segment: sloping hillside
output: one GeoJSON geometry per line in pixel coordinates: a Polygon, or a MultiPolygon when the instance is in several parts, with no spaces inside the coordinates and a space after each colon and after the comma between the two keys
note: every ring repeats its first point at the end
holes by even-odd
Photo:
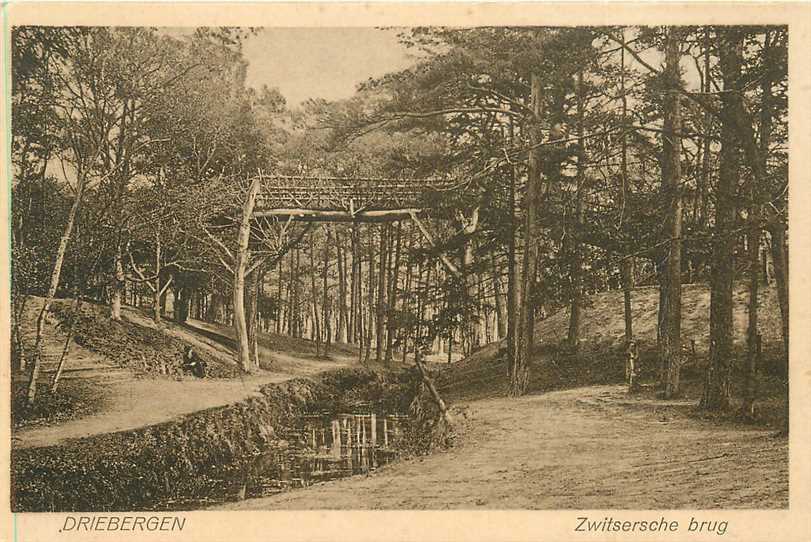
{"type": "MultiPolygon", "coordinates": [[[[329,348],[328,355],[316,356],[316,346],[314,341],[308,339],[291,337],[286,335],[267,332],[261,332],[258,337],[259,353],[261,367],[266,370],[302,373],[308,373],[309,369],[318,370],[329,367],[332,363],[338,363],[342,365],[354,363],[357,359],[358,354],[356,346],[343,343],[332,343],[329,348]]],[[[192,320],[184,327],[186,331],[209,338],[228,350],[233,357],[236,348],[236,343],[234,339],[234,331],[232,327],[219,324],[192,320]]]]}
{"type": "MultiPolygon", "coordinates": [[[[529,392],[535,392],[585,385],[623,382],[624,374],[624,338],[623,297],[621,291],[612,291],[589,296],[584,306],[581,333],[581,347],[575,355],[560,346],[567,333],[569,322],[568,310],[562,310],[537,323],[536,330],[537,345],[530,364],[529,392]]],[[[506,361],[499,355],[500,343],[494,343],[480,349],[465,360],[441,368],[438,380],[440,389],[451,401],[500,396],[506,393],[507,371],[506,361]]],[[[685,395],[696,395],[708,351],[710,292],[706,285],[683,285],[682,338],[687,347],[694,339],[696,347],[696,357],[683,371],[685,395]]],[[[764,395],[775,393],[785,387],[781,375],[785,374],[778,303],[773,288],[762,287],[759,317],[764,349],[763,388],[764,395]]],[[[644,376],[651,377],[655,369],[658,287],[635,288],[632,297],[633,331],[639,343],[644,376]]],[[[737,285],[735,292],[734,322],[736,346],[744,347],[747,316],[746,304],[748,296],[743,285],[737,285]]]]}
{"type": "MultiPolygon", "coordinates": [[[[583,309],[583,320],[582,335],[585,346],[600,349],[621,347],[624,340],[624,322],[623,295],[621,291],[611,291],[590,296],[583,309]]],[[[706,284],[687,284],[682,286],[682,338],[686,344],[695,339],[697,351],[706,353],[709,345],[709,326],[710,292],[706,284]]],[[[632,293],[633,335],[645,346],[655,345],[659,287],[635,288],[632,293]]],[[[761,333],[765,344],[779,343],[781,339],[779,307],[774,289],[762,287],[759,298],[760,308],[759,317],[761,333]]],[[[569,324],[569,311],[563,310],[538,323],[537,333],[543,343],[558,343],[566,337],[569,324]]],[[[744,342],[747,323],[746,304],[749,298],[744,285],[738,285],[734,292],[735,306],[733,316],[736,342],[744,342]]]]}
{"type": "MultiPolygon", "coordinates": [[[[349,365],[356,361],[356,349],[343,345],[334,345],[329,358],[315,357],[312,341],[262,334],[259,339],[262,368],[251,375],[243,375],[236,365],[231,328],[194,321],[184,324],[164,320],[159,327],[144,313],[137,308],[123,307],[121,322],[110,321],[107,307],[85,302],[75,321],[73,300],[55,300],[45,322],[42,365],[38,385],[38,397],[33,407],[27,406],[25,399],[26,375],[17,370],[13,375],[12,414],[16,446],[40,446],[68,439],[138,427],[161,422],[196,411],[236,402],[254,394],[260,386],[349,365]],[[189,344],[207,364],[207,376],[201,379],[185,373],[181,367],[184,350],[189,344]],[[65,344],[68,327],[73,337],[57,392],[51,394],[50,385],[65,344]]],[[[22,323],[22,333],[29,350],[33,343],[36,318],[42,304],[42,298],[29,299],[22,323]]]]}
{"type": "Polygon", "coordinates": [[[86,349],[104,356],[117,365],[143,374],[176,376],[181,374],[184,349],[191,343],[207,364],[207,375],[217,378],[232,378],[238,376],[238,370],[232,356],[223,355],[206,347],[198,340],[191,342],[191,337],[181,336],[158,329],[148,321],[133,317],[134,310],[125,310],[125,316],[120,322],[112,321],[108,316],[109,308],[85,302],[74,322],[74,307],[69,300],[59,300],[53,304],[52,311],[59,322],[59,326],[64,332],[72,326],[75,343],[86,349]]]}
{"type": "MultiPolygon", "coordinates": [[[[145,374],[177,376],[181,374],[182,353],[190,345],[207,364],[207,376],[213,378],[234,378],[241,375],[236,363],[236,346],[233,327],[194,320],[179,324],[171,320],[163,320],[158,328],[151,318],[141,310],[133,307],[122,307],[122,322],[113,322],[108,318],[109,307],[85,303],[73,327],[76,345],[104,356],[117,365],[145,374]]],[[[330,361],[340,361],[342,366],[357,357],[357,348],[346,344],[332,344],[328,357],[316,357],[314,341],[263,332],[258,335],[261,368],[277,372],[309,372],[331,365],[330,361]]],[[[51,308],[62,330],[69,326],[72,317],[73,305],[70,300],[57,300],[51,308]]]]}

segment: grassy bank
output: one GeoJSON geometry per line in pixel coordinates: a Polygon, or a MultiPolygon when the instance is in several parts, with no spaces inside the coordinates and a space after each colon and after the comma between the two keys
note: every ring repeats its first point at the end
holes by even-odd
{"type": "Polygon", "coordinates": [[[256,456],[273,447],[284,445],[282,433],[300,415],[314,411],[340,412],[360,406],[392,412],[405,412],[416,390],[416,381],[412,372],[391,373],[359,369],[344,369],[327,373],[315,379],[299,379],[263,387],[260,395],[232,405],[206,410],[172,421],[131,431],[98,435],[54,446],[13,450],[11,462],[11,502],[13,511],[114,511],[155,509],[161,502],[202,500],[213,493],[234,492],[239,488],[233,485],[256,456]]]}
{"type": "MultiPolygon", "coordinates": [[[[184,351],[189,344],[159,329],[139,325],[128,320],[112,321],[106,313],[109,309],[103,306],[90,303],[84,303],[76,316],[73,302],[69,300],[60,300],[55,302],[51,309],[62,331],[72,330],[75,343],[88,350],[102,355],[118,366],[128,368],[140,373],[155,376],[177,377],[183,374],[182,364],[184,351]]],[[[233,363],[227,363],[201,348],[196,348],[194,353],[207,364],[207,377],[218,378],[236,378],[239,374],[238,367],[233,363]]]]}
{"type": "MultiPolygon", "coordinates": [[[[624,382],[625,347],[624,340],[623,300],[621,290],[591,295],[585,299],[579,348],[575,351],[565,344],[569,323],[568,310],[562,310],[537,323],[535,334],[537,343],[529,364],[528,394],[592,385],[617,384],[624,382]]],[[[759,371],[755,421],[774,428],[782,427],[786,412],[788,367],[781,337],[779,308],[773,287],[760,290],[760,330],[763,340],[763,354],[759,371]]],[[[438,386],[446,399],[455,402],[506,396],[508,371],[503,344],[493,343],[483,347],[461,362],[450,364],[433,364],[433,368],[439,371],[438,386]]],[[[682,336],[688,355],[682,370],[682,398],[698,403],[702,392],[709,351],[709,321],[710,291],[706,285],[694,284],[683,286],[682,336]]],[[[658,360],[656,337],[658,306],[658,289],[650,287],[633,289],[632,306],[634,336],[638,342],[642,372],[641,382],[646,385],[643,392],[653,396],[652,384],[656,379],[658,360]]],[[[725,419],[735,418],[745,384],[745,344],[748,295],[743,285],[737,285],[734,294],[733,319],[735,348],[731,376],[732,408],[718,416],[725,419]]]]}

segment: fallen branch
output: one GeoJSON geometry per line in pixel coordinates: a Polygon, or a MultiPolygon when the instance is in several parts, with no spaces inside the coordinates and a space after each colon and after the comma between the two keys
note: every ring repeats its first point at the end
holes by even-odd
{"type": "Polygon", "coordinates": [[[422,380],[439,410],[445,422],[449,425],[452,423],[452,420],[445,403],[434,384],[433,380],[430,377],[426,368],[420,359],[421,355],[418,353],[415,359],[415,363],[422,380]]]}

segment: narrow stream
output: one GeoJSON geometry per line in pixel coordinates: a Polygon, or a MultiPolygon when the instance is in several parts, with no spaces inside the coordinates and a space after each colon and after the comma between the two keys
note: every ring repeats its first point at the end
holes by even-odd
{"type": "Polygon", "coordinates": [[[358,474],[368,473],[396,458],[398,454],[398,444],[408,417],[401,415],[379,415],[371,414],[312,415],[301,417],[299,426],[286,432],[287,448],[271,450],[256,459],[250,470],[246,487],[246,497],[265,496],[289,489],[305,487],[315,483],[358,474]]]}
{"type": "Polygon", "coordinates": [[[191,510],[247,498],[264,497],[322,482],[359,474],[366,474],[397,458],[409,417],[399,414],[353,413],[349,414],[317,413],[301,416],[295,425],[278,431],[280,439],[276,444],[250,459],[242,470],[229,480],[210,480],[210,491],[206,497],[167,499],[156,504],[155,510],[191,510]]]}

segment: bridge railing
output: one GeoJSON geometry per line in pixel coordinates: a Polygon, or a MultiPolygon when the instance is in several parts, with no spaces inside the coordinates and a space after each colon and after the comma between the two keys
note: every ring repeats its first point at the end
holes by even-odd
{"type": "Polygon", "coordinates": [[[354,177],[350,178],[322,176],[271,176],[263,179],[263,185],[257,201],[257,209],[279,209],[292,208],[322,210],[338,210],[347,211],[399,209],[422,205],[426,192],[450,187],[453,182],[445,179],[421,179],[370,177],[354,177]]]}

